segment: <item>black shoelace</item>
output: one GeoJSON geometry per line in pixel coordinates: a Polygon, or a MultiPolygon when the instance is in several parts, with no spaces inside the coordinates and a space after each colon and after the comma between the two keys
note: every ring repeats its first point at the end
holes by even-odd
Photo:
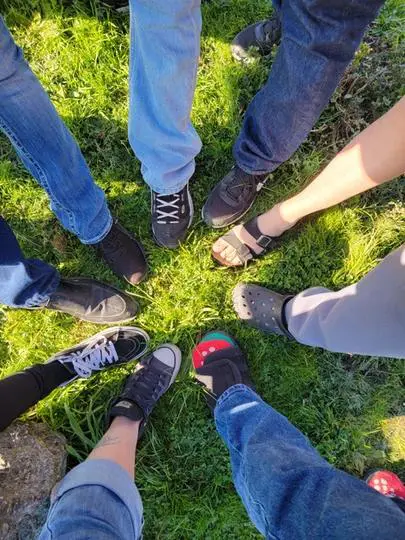
{"type": "Polygon", "coordinates": [[[256,184],[255,180],[252,176],[247,174],[240,170],[235,170],[234,174],[228,185],[226,186],[226,190],[228,194],[231,198],[237,202],[239,202],[245,198],[251,196],[256,189],[256,184]]]}

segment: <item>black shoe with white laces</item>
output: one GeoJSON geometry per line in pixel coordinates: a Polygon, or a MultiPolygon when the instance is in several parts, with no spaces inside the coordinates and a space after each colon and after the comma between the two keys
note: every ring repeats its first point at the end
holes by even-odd
{"type": "Polygon", "coordinates": [[[267,179],[268,174],[254,175],[245,172],[236,165],[231,170],[215,187],[210,194],[203,208],[202,213],[203,220],[210,226],[214,228],[222,228],[234,223],[244,216],[251,207],[257,196],[267,179]]]}
{"type": "Polygon", "coordinates": [[[123,390],[119,396],[113,403],[110,409],[107,420],[109,426],[114,417],[123,416],[134,421],[141,421],[139,436],[141,436],[148,418],[157,402],[170,387],[175,380],[180,368],[181,362],[181,352],[177,346],[170,344],[163,344],[152,353],[142,359],[137,365],[134,372],[127,380],[123,390]]]}
{"type": "Polygon", "coordinates": [[[145,354],[148,348],[149,338],[148,334],[139,328],[131,327],[112,327],[97,334],[85,340],[79,344],[58,353],[49,359],[47,363],[60,363],[67,371],[67,376],[65,381],[59,385],[64,386],[79,378],[88,378],[96,372],[119,366],[139,358],[145,354]]]}
{"type": "Polygon", "coordinates": [[[182,190],[174,194],[168,195],[161,194],[151,191],[152,230],[155,241],[159,246],[173,249],[177,248],[185,236],[192,222],[193,216],[193,204],[188,185],[188,183],[182,190]]]}

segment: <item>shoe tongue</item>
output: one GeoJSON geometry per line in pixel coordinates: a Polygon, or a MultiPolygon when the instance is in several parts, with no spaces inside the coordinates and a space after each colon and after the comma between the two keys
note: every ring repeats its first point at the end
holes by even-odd
{"type": "Polygon", "coordinates": [[[253,182],[251,177],[252,176],[239,169],[234,171],[234,175],[229,185],[227,190],[229,195],[236,200],[240,198],[244,191],[248,187],[252,188],[253,182]]]}
{"type": "Polygon", "coordinates": [[[174,366],[174,359],[172,351],[170,349],[162,347],[158,349],[153,353],[153,357],[163,364],[171,368],[175,367],[174,366]]]}

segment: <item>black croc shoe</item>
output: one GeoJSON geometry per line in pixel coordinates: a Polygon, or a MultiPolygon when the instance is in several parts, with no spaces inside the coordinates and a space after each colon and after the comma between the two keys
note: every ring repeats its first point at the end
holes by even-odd
{"type": "Polygon", "coordinates": [[[285,319],[284,310],[288,301],[293,298],[293,295],[283,295],[260,286],[249,284],[238,284],[233,291],[233,304],[238,317],[249,325],[268,333],[283,335],[291,339],[295,339],[288,330],[287,324],[285,319]]]}

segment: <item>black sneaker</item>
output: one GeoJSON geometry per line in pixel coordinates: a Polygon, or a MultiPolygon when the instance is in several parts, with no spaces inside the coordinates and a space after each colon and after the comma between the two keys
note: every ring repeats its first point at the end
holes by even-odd
{"type": "Polygon", "coordinates": [[[254,57],[252,50],[263,56],[270,54],[274,44],[279,44],[281,37],[281,20],[277,14],[271,18],[249,25],[236,35],[231,45],[232,56],[239,61],[247,62],[251,61],[254,57]]]}
{"type": "Polygon", "coordinates": [[[184,238],[192,222],[193,216],[193,204],[188,184],[182,190],[177,193],[170,195],[164,195],[151,191],[152,230],[155,241],[159,246],[173,249],[178,247],[180,243],[184,238]]]}
{"type": "Polygon", "coordinates": [[[193,350],[192,357],[193,364],[196,374],[196,380],[206,389],[206,402],[213,414],[217,400],[227,389],[236,384],[243,384],[253,389],[254,387],[250,378],[246,358],[244,354],[234,339],[227,334],[221,331],[216,331],[206,334],[193,350]]]}
{"type": "Polygon", "coordinates": [[[137,314],[139,307],[134,298],[114,287],[93,279],[85,278],[74,278],[70,279],[62,278],[57,289],[51,296],[44,308],[66,313],[82,320],[98,324],[113,324],[131,321],[137,314]]]}
{"type": "Polygon", "coordinates": [[[66,381],[59,385],[63,387],[79,378],[88,378],[96,372],[125,364],[131,361],[135,360],[144,355],[147,350],[149,341],[149,337],[145,332],[138,328],[132,327],[114,327],[103,331],[85,340],[77,345],[58,353],[49,359],[47,363],[60,363],[70,374],[66,381]]]}
{"type": "Polygon", "coordinates": [[[136,367],[135,372],[127,380],[123,390],[119,397],[114,401],[108,415],[108,424],[110,424],[113,418],[119,416],[123,416],[135,421],[141,421],[139,436],[142,435],[144,428],[150,414],[157,402],[170,387],[173,383],[179,371],[181,363],[181,352],[177,346],[170,344],[162,345],[152,353],[141,360],[136,367]]]}
{"type": "Polygon", "coordinates": [[[293,295],[283,295],[260,286],[251,284],[238,284],[233,291],[233,305],[238,317],[249,325],[262,331],[268,333],[286,336],[291,339],[295,339],[289,331],[285,314],[285,308],[289,300],[293,299],[293,295]]]}
{"type": "Polygon", "coordinates": [[[214,228],[220,228],[225,227],[234,223],[243,217],[251,207],[258,193],[265,183],[269,174],[253,175],[245,172],[236,165],[231,170],[215,187],[211,192],[202,210],[202,217],[206,224],[214,228]]]}
{"type": "Polygon", "coordinates": [[[139,242],[123,227],[116,221],[115,221],[106,237],[100,242],[94,245],[98,253],[110,268],[117,276],[122,277],[129,283],[133,285],[137,285],[145,278],[147,271],[147,263],[143,248],[139,242]]]}

